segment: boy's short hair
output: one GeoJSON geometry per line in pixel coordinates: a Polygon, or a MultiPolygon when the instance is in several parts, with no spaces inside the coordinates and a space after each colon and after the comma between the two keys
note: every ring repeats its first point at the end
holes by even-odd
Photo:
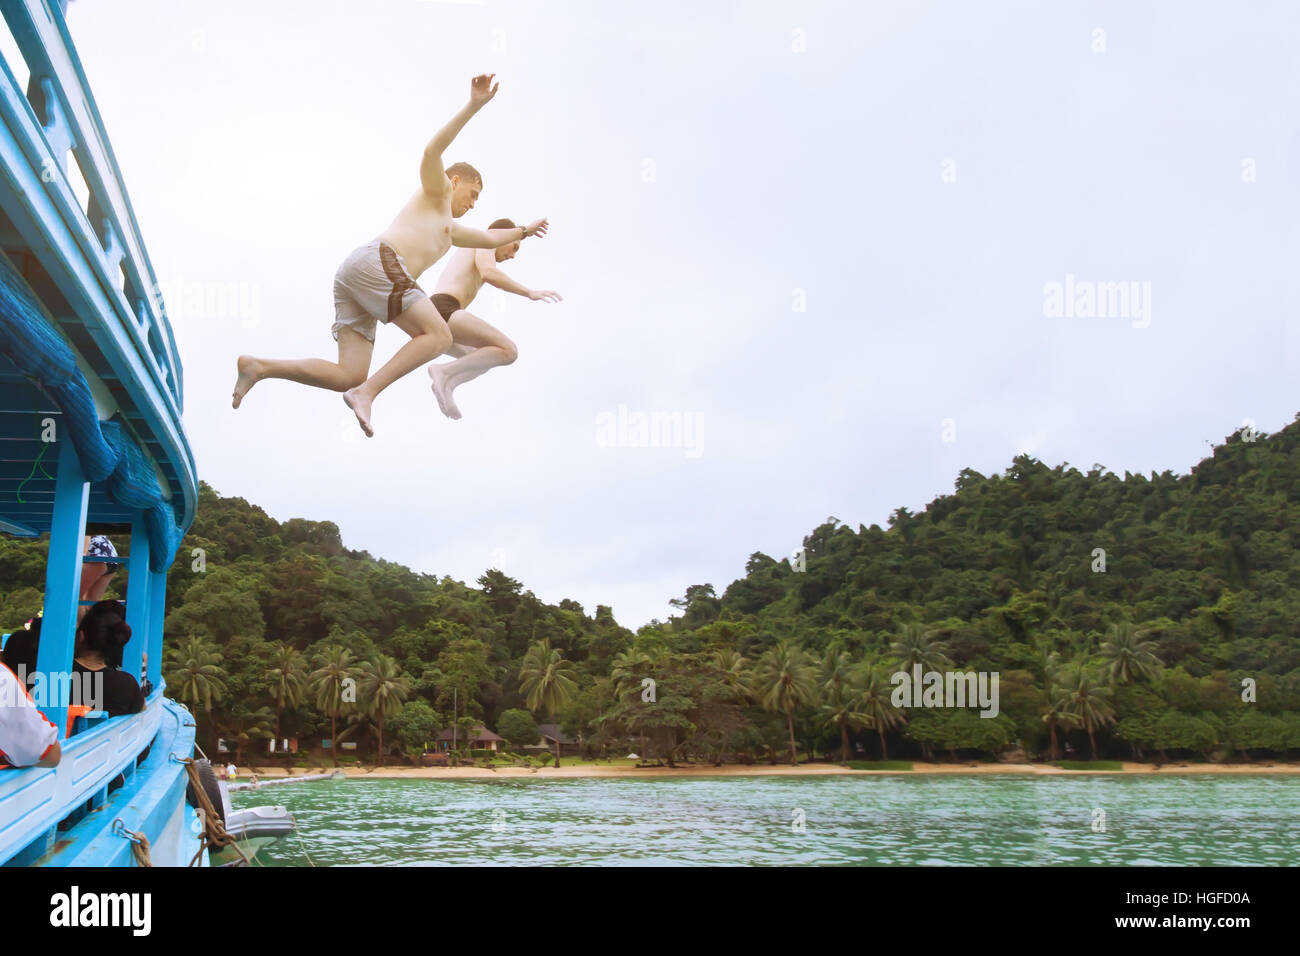
{"type": "Polygon", "coordinates": [[[445,169],[445,173],[448,179],[454,176],[459,176],[464,181],[477,182],[481,189],[483,182],[481,175],[474,167],[467,163],[462,162],[458,162],[445,169]]]}
{"type": "Polygon", "coordinates": [[[509,228],[518,228],[517,224],[507,218],[501,218],[491,223],[488,229],[509,228]]]}

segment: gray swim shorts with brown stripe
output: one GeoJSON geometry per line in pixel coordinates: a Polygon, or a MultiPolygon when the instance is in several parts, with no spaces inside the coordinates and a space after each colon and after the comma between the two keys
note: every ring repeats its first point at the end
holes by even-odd
{"type": "Polygon", "coordinates": [[[336,318],[331,331],[335,340],[339,339],[339,329],[347,327],[374,342],[377,321],[390,322],[413,304],[427,297],[407,270],[403,257],[385,242],[375,239],[351,252],[336,272],[334,283],[336,318]]]}

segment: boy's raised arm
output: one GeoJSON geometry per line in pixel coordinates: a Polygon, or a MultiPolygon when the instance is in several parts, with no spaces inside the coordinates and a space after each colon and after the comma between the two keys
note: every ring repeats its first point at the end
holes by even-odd
{"type": "Polygon", "coordinates": [[[548,220],[544,218],[535,221],[525,228],[521,226],[483,230],[476,229],[453,222],[451,228],[452,242],[454,246],[466,248],[493,249],[535,235],[544,236],[548,228],[548,220]]]}
{"type": "Polygon", "coordinates": [[[495,74],[476,76],[471,80],[471,98],[434,137],[425,148],[420,167],[420,177],[423,190],[431,196],[444,196],[449,186],[441,156],[472,116],[496,95],[500,83],[493,86],[491,82],[495,74]]]}

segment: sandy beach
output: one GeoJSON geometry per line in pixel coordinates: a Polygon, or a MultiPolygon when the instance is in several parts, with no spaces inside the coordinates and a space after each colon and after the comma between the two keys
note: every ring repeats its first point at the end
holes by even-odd
{"type": "MultiPolygon", "coordinates": [[[[981,774],[1078,775],[1082,773],[1125,774],[1300,774],[1300,764],[1262,762],[1223,764],[1172,763],[1159,766],[1134,762],[1122,762],[1122,770],[1067,770],[1052,765],[1020,763],[932,763],[914,762],[911,770],[854,770],[835,764],[769,765],[698,765],[686,767],[633,767],[593,764],[544,768],[506,767],[495,768],[473,767],[454,768],[397,766],[340,768],[347,777],[363,779],[415,779],[548,778],[783,776],[872,775],[896,773],[929,774],[981,774]]],[[[323,767],[289,773],[282,768],[266,768],[253,771],[262,779],[322,773],[332,768],[323,767]]],[[[240,769],[239,782],[250,781],[249,770],[240,769]]]]}

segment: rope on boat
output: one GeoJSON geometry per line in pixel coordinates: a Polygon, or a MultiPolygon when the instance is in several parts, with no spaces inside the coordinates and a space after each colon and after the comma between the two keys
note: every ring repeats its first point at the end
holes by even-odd
{"type": "Polygon", "coordinates": [[[293,830],[299,842],[303,852],[310,866],[317,867],[307,851],[306,845],[301,835],[300,829],[295,821],[293,830]]]}
{"type": "MultiPolygon", "coordinates": [[[[260,867],[266,866],[258,860],[255,851],[253,851],[252,855],[247,858],[254,864],[260,867]]],[[[246,833],[243,839],[245,848],[246,847],[252,852],[251,842],[246,833]]]]}
{"type": "Polygon", "coordinates": [[[38,466],[46,478],[53,478],[48,473],[41,461],[49,445],[43,443],[41,450],[34,462],[31,470],[29,474],[18,486],[15,493],[17,502],[21,504],[26,503],[22,497],[22,491],[24,486],[33,480],[38,466]]]}
{"type": "Polygon", "coordinates": [[[112,828],[113,832],[124,837],[130,841],[132,854],[137,866],[144,867],[153,867],[150,852],[150,844],[146,835],[142,832],[130,831],[125,825],[121,818],[117,818],[113,823],[112,828]]]}
{"type": "Polygon", "coordinates": [[[132,853],[138,867],[153,867],[150,855],[150,845],[147,837],[143,834],[139,834],[139,841],[132,841],[132,853]]]}
{"type": "MultiPolygon", "coordinates": [[[[38,468],[47,479],[55,481],[55,476],[50,475],[42,462],[43,457],[49,447],[49,443],[42,442],[42,446],[40,452],[33,463],[32,468],[28,476],[18,485],[15,493],[17,502],[21,504],[26,503],[22,497],[23,487],[33,479],[38,468]]],[[[38,399],[34,397],[33,402],[34,406],[33,413],[39,421],[41,416],[38,399]]],[[[41,387],[40,381],[32,376],[27,375],[29,381],[40,393],[41,387]]]]}
{"type": "Polygon", "coordinates": [[[249,859],[233,836],[226,831],[224,824],[218,812],[214,807],[200,780],[194,758],[186,758],[180,761],[185,764],[193,790],[199,803],[199,808],[204,824],[204,831],[200,847],[188,865],[192,867],[197,865],[205,849],[209,851],[232,845],[243,860],[245,865],[249,865],[249,859]]]}

